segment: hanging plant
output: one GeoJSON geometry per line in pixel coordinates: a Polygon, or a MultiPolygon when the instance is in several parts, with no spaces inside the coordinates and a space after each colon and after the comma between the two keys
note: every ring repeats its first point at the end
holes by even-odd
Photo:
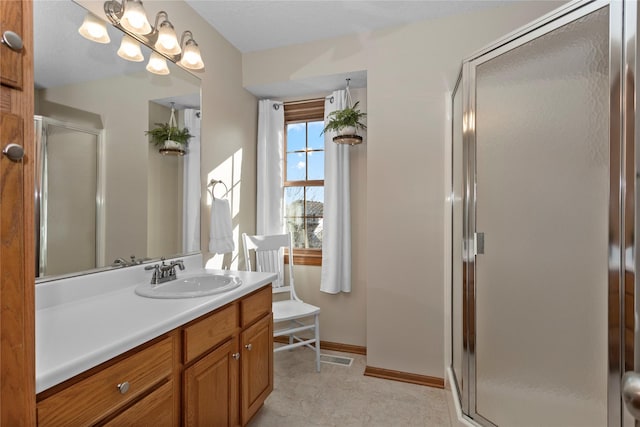
{"type": "Polygon", "coordinates": [[[175,116],[175,111],[174,104],[172,101],[170,119],[168,123],[154,123],[157,127],[144,133],[150,137],[150,142],[159,148],[160,153],[164,155],[176,155],[181,156],[185,155],[189,140],[192,136],[186,127],[181,129],[177,126],[177,122],[175,116]]]}
{"type": "Polygon", "coordinates": [[[187,147],[189,141],[192,136],[189,132],[188,128],[181,129],[175,126],[172,126],[168,123],[155,123],[156,127],[153,129],[145,132],[145,134],[150,136],[150,142],[159,148],[165,147],[166,141],[172,141],[181,146],[187,147]]]}
{"type": "Polygon", "coordinates": [[[355,135],[358,130],[362,129],[366,129],[366,125],[361,121],[366,117],[367,113],[361,112],[357,107],[360,101],[357,101],[353,106],[331,112],[327,117],[327,122],[322,132],[333,131],[339,134],[344,134],[355,135]]]}

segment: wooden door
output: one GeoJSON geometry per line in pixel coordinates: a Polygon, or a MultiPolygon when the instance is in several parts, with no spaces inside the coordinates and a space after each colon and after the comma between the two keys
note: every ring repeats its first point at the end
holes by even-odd
{"type": "Polygon", "coordinates": [[[238,403],[239,399],[238,389],[239,385],[238,373],[239,369],[237,338],[233,338],[191,366],[184,370],[183,393],[183,420],[185,426],[200,426],[221,427],[234,426],[238,425],[239,415],[238,403]]]}
{"type": "Polygon", "coordinates": [[[13,31],[22,38],[24,46],[18,51],[14,51],[4,44],[0,45],[0,151],[10,144],[18,144],[24,148],[24,158],[15,161],[0,153],[0,403],[0,426],[35,426],[34,282],[33,193],[34,152],[33,135],[33,73],[32,0],[4,1],[0,3],[0,36],[7,31],[13,31]]]}
{"type": "Polygon", "coordinates": [[[242,367],[241,377],[242,387],[242,425],[246,425],[262,405],[273,389],[273,329],[272,314],[264,317],[242,333],[241,339],[242,351],[241,355],[242,367]]]}

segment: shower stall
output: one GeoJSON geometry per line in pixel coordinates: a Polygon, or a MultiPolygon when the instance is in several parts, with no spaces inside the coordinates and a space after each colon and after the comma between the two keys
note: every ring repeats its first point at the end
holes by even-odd
{"type": "Polygon", "coordinates": [[[36,155],[35,198],[36,262],[36,277],[61,275],[94,269],[104,264],[104,216],[102,212],[103,196],[101,173],[101,158],[103,131],[86,125],[62,121],[42,116],[34,116],[36,155]]]}
{"type": "Polygon", "coordinates": [[[623,405],[621,387],[623,373],[639,369],[635,321],[637,317],[636,240],[638,196],[635,183],[638,176],[636,95],[637,7],[636,1],[577,1],[568,4],[464,60],[462,70],[452,98],[451,205],[451,357],[447,380],[465,418],[482,426],[633,426],[637,423],[623,405]]]}

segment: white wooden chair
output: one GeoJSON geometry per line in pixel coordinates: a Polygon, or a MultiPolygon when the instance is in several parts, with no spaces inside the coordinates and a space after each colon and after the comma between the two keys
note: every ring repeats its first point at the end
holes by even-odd
{"type": "Polygon", "coordinates": [[[277,273],[278,277],[273,284],[273,293],[289,292],[289,299],[273,302],[272,307],[274,323],[274,337],[289,336],[289,344],[281,346],[274,347],[274,352],[305,346],[315,351],[316,355],[316,371],[320,372],[319,320],[320,308],[304,302],[296,295],[293,271],[293,256],[289,257],[288,269],[289,279],[288,285],[285,287],[284,248],[288,248],[289,254],[293,254],[291,234],[267,235],[249,235],[242,233],[243,243],[246,266],[247,271],[253,271],[251,261],[251,251],[255,252],[255,271],[277,273]],[[300,337],[296,334],[304,331],[314,331],[314,337],[309,339],[300,337]],[[308,322],[301,322],[306,318],[308,322]],[[313,317],[313,323],[309,322],[313,317]]]}

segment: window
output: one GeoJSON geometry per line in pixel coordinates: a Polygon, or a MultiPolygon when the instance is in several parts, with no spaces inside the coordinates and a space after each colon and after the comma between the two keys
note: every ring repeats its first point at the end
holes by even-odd
{"type": "Polygon", "coordinates": [[[286,228],[292,233],[294,250],[295,263],[305,265],[321,265],[324,194],[324,136],[322,132],[324,125],[324,99],[288,103],[284,104],[285,121],[284,156],[284,195],[285,207],[284,211],[286,228]]]}

